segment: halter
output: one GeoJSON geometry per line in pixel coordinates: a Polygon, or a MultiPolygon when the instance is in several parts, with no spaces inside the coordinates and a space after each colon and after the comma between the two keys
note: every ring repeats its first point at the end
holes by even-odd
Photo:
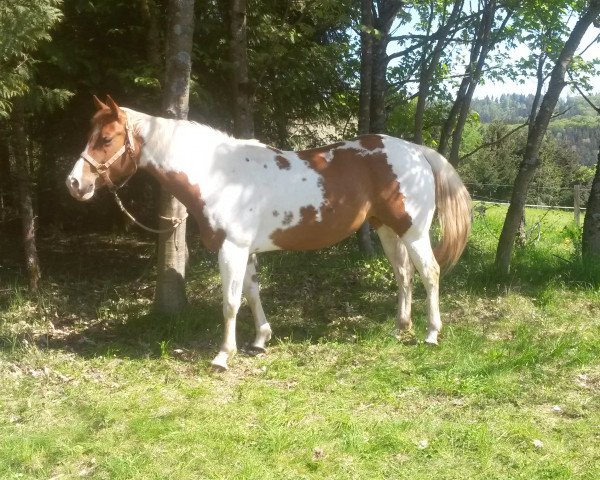
{"type": "Polygon", "coordinates": [[[135,146],[133,142],[133,133],[125,113],[125,123],[126,135],[125,142],[115,154],[107,161],[103,163],[99,163],[88,153],[87,148],[81,153],[81,157],[91,165],[96,171],[99,176],[103,178],[114,197],[117,204],[120,209],[129,219],[142,228],[150,232],[159,234],[163,233],[167,233],[174,230],[182,224],[188,216],[187,211],[183,218],[177,218],[173,217],[169,218],[161,216],[162,219],[169,221],[173,224],[165,229],[155,229],[145,226],[134,217],[125,207],[117,194],[117,190],[123,187],[137,171],[138,166],[134,159],[135,168],[132,174],[127,177],[120,185],[116,186],[111,180],[108,174],[110,166],[118,159],[124,155],[129,154],[132,159],[135,152],[135,146]]]}
{"type": "Polygon", "coordinates": [[[126,136],[124,144],[121,147],[109,160],[104,163],[98,163],[88,152],[88,147],[82,152],[80,156],[89,163],[98,174],[106,183],[111,191],[115,191],[125,185],[130,178],[137,172],[137,164],[134,159],[135,171],[123,182],[119,186],[115,186],[108,174],[108,170],[113,163],[127,153],[132,157],[135,151],[135,146],[133,142],[133,134],[126,115],[125,116],[125,122],[126,136]]]}

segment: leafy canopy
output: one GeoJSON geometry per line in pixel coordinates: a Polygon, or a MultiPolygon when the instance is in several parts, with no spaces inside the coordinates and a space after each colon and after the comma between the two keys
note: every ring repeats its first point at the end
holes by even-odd
{"type": "Polygon", "coordinates": [[[32,54],[41,42],[50,40],[49,30],[63,17],[60,8],[62,0],[3,0],[0,4],[0,56],[0,117],[7,117],[11,110],[11,99],[29,92],[32,69],[35,62],[32,54]]]}

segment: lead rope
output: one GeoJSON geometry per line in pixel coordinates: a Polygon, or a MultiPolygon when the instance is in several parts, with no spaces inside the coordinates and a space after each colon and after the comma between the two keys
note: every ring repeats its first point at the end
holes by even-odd
{"type": "MultiPolygon", "coordinates": [[[[172,226],[166,229],[154,229],[146,226],[137,220],[125,207],[117,194],[116,190],[111,190],[117,204],[122,212],[132,221],[137,225],[147,231],[153,233],[159,234],[171,232],[175,230],[185,221],[188,216],[187,211],[183,218],[167,217],[161,216],[159,217],[163,219],[171,222],[172,226]]],[[[176,249],[178,249],[178,245],[176,243],[176,249]]]]}

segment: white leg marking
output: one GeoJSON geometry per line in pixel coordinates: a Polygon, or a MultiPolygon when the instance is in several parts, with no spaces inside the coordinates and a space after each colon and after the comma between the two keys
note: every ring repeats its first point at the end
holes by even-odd
{"type": "Polygon", "coordinates": [[[253,254],[248,263],[244,277],[243,292],[252,312],[254,318],[256,334],[255,339],[252,345],[253,348],[262,352],[266,351],[265,345],[271,338],[271,328],[266,318],[261,302],[259,294],[259,286],[256,268],[256,259],[253,254]]]}
{"type": "Polygon", "coordinates": [[[404,238],[402,239],[408,251],[410,257],[421,277],[427,293],[428,307],[428,329],[425,341],[426,343],[438,345],[438,335],[441,330],[442,326],[439,309],[439,280],[440,270],[432,250],[428,235],[416,239],[404,238]]]}
{"type": "Polygon", "coordinates": [[[396,233],[390,228],[386,226],[382,226],[377,231],[385,253],[391,264],[398,286],[398,309],[396,321],[396,326],[398,333],[412,329],[411,314],[412,292],[412,284],[413,268],[406,248],[396,233]]]}
{"type": "Polygon", "coordinates": [[[243,281],[248,257],[248,249],[244,247],[240,247],[229,241],[225,240],[219,252],[219,264],[221,276],[223,296],[223,310],[225,329],[223,343],[219,352],[212,362],[212,366],[220,370],[226,370],[229,357],[235,353],[237,349],[236,342],[236,316],[240,306],[243,285],[243,281]]]}

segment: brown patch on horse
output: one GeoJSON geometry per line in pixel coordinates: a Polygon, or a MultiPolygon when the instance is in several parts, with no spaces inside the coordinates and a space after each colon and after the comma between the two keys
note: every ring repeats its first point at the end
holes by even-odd
{"type": "MultiPolygon", "coordinates": [[[[365,153],[351,148],[343,148],[344,143],[298,152],[298,156],[321,176],[319,183],[323,191],[323,204],[314,206],[310,205],[300,208],[300,222],[293,227],[277,229],[271,235],[274,244],[283,249],[292,250],[307,250],[320,248],[334,244],[344,239],[357,230],[366,218],[371,218],[375,224],[386,224],[393,228],[398,235],[403,235],[412,223],[411,217],[406,213],[403,195],[396,177],[387,161],[387,155],[382,152],[365,153]]],[[[368,145],[373,146],[377,143],[373,139],[368,145]]]]}
{"type": "Polygon", "coordinates": [[[281,155],[277,155],[275,158],[278,167],[283,170],[288,170],[292,167],[288,159],[281,155]]]}
{"type": "Polygon", "coordinates": [[[162,169],[149,165],[146,169],[160,182],[161,186],[170,192],[180,201],[185,205],[187,209],[194,217],[198,223],[200,237],[204,245],[208,250],[217,251],[221,248],[226,236],[224,229],[213,229],[203,211],[205,203],[201,196],[199,187],[190,183],[187,175],[181,172],[166,171],[162,169]]]}
{"type": "Polygon", "coordinates": [[[360,145],[367,150],[371,151],[384,148],[383,137],[379,135],[371,134],[362,135],[357,138],[360,145]]]}

